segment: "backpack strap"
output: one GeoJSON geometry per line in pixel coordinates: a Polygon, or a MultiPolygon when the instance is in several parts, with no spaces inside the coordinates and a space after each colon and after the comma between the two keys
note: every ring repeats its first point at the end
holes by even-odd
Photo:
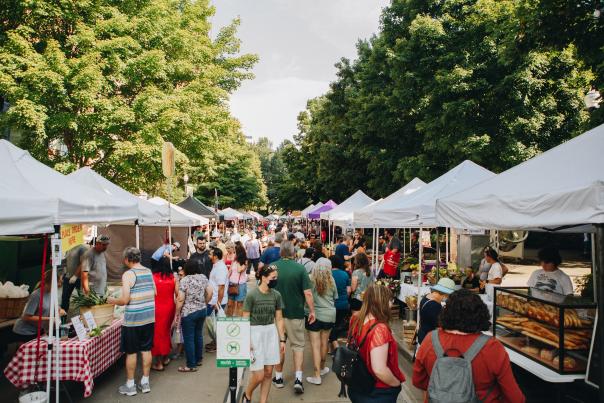
{"type": "Polygon", "coordinates": [[[378,324],[377,320],[375,323],[371,325],[371,326],[363,338],[358,346],[359,351],[360,350],[365,342],[369,334],[378,324]]]}
{"type": "Polygon", "coordinates": [[[443,357],[444,355],[444,351],[440,342],[439,337],[439,331],[440,330],[436,329],[432,331],[431,336],[434,351],[437,357],[437,359],[443,357]]]}
{"type": "Polygon", "coordinates": [[[481,333],[477,339],[473,343],[463,356],[467,361],[471,362],[480,351],[491,338],[491,337],[481,333]]]}

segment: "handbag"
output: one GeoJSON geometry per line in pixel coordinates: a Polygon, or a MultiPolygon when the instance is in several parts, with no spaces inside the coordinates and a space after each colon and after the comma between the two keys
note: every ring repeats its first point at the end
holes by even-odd
{"type": "Polygon", "coordinates": [[[362,393],[370,393],[375,388],[375,379],[369,371],[361,356],[360,351],[370,333],[378,323],[376,321],[369,329],[357,347],[355,338],[349,333],[348,342],[346,346],[341,346],[336,349],[332,367],[333,371],[341,382],[351,388],[362,393]]]}
{"type": "Polygon", "coordinates": [[[229,282],[227,292],[229,296],[238,296],[239,294],[239,283],[241,276],[242,272],[240,272],[238,282],[236,283],[229,282]]]}

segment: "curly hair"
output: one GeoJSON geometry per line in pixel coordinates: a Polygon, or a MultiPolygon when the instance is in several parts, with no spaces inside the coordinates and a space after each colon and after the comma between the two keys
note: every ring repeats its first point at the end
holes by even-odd
{"type": "Polygon", "coordinates": [[[454,330],[466,333],[476,333],[490,329],[490,315],[488,309],[479,296],[465,289],[461,289],[452,293],[448,298],[446,305],[442,312],[440,317],[441,325],[444,330],[454,330]]]}

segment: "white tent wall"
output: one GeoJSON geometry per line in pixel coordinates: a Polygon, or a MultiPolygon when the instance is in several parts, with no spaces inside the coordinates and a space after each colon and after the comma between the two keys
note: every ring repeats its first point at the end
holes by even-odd
{"type": "Polygon", "coordinates": [[[465,229],[519,229],[552,228],[571,225],[604,223],[604,159],[601,154],[604,149],[604,124],[589,131],[541,154],[461,193],[439,198],[436,209],[438,220],[447,223],[453,227],[465,229]]]}
{"type": "Polygon", "coordinates": [[[372,228],[374,224],[373,214],[375,210],[381,206],[394,200],[401,200],[406,197],[407,197],[427,184],[418,178],[415,178],[398,190],[388,196],[387,197],[374,202],[360,209],[354,211],[351,225],[356,228],[372,228]]]}
{"type": "Polygon", "coordinates": [[[398,198],[393,198],[385,201],[373,209],[372,218],[373,223],[382,227],[401,228],[435,227],[446,226],[446,224],[437,222],[435,211],[437,199],[464,191],[473,186],[495,176],[492,172],[470,161],[466,160],[431,182],[411,194],[398,198]]]}
{"type": "MultiPolygon", "coordinates": [[[[131,225],[111,225],[103,228],[98,228],[98,233],[110,236],[111,242],[106,252],[106,256],[108,277],[108,281],[119,283],[124,272],[123,261],[123,252],[126,247],[135,245],[135,227],[131,225]]],[[[142,264],[146,267],[151,268],[150,262],[151,256],[155,250],[161,246],[167,237],[167,227],[151,226],[140,226],[140,248],[142,255],[142,264]]],[[[173,227],[171,232],[173,239],[181,244],[181,250],[173,254],[185,260],[187,256],[187,247],[189,227],[173,227]]]]}
{"type": "Polygon", "coordinates": [[[93,187],[83,185],[36,160],[27,152],[4,140],[0,140],[0,189],[1,193],[0,202],[2,209],[0,213],[0,234],[13,235],[32,233],[54,233],[54,225],[66,224],[105,223],[130,220],[134,221],[138,216],[136,202],[126,201],[111,196],[93,187]]]}

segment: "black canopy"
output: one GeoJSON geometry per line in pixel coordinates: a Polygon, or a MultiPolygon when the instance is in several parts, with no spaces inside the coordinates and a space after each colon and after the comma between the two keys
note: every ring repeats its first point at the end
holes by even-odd
{"type": "Polygon", "coordinates": [[[209,219],[218,219],[218,214],[214,212],[212,208],[208,207],[196,198],[192,196],[188,196],[188,197],[176,205],[201,216],[205,217],[209,219]]]}

